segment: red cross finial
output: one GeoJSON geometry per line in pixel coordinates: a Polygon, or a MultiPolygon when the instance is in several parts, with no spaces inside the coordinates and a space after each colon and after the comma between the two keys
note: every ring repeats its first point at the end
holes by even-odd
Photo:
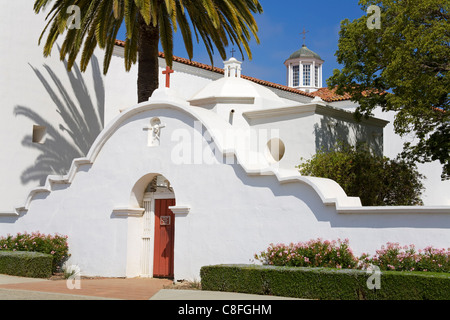
{"type": "Polygon", "coordinates": [[[174,71],[168,66],[167,66],[165,71],[161,72],[165,75],[166,75],[166,87],[169,88],[170,88],[170,74],[174,73],[174,71]]]}

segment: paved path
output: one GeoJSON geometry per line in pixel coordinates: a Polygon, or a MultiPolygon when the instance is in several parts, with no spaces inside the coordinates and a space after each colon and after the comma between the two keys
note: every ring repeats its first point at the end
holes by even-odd
{"type": "Polygon", "coordinates": [[[160,290],[171,285],[173,281],[165,279],[155,279],[137,278],[125,279],[117,278],[95,279],[83,279],[80,281],[81,289],[69,289],[66,280],[50,280],[32,279],[0,275],[0,300],[11,299],[38,299],[65,300],[70,299],[74,300],[97,299],[145,300],[149,299],[160,290]]]}
{"type": "Polygon", "coordinates": [[[195,290],[167,289],[173,285],[173,281],[165,279],[133,278],[129,279],[121,278],[87,279],[81,279],[81,289],[68,289],[66,280],[47,280],[16,277],[4,275],[0,275],[0,300],[108,300],[112,299],[115,300],[268,300],[289,299],[287,298],[223,292],[218,292],[195,290]]]}
{"type": "Polygon", "coordinates": [[[229,300],[227,301],[236,300],[301,300],[299,299],[289,298],[272,296],[264,295],[257,295],[247,294],[228,292],[208,291],[200,290],[191,290],[169,289],[162,289],[155,294],[150,300],[229,300]]]}

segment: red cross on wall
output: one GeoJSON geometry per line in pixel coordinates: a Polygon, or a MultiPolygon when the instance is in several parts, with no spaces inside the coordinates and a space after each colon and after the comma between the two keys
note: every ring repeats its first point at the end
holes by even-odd
{"type": "Polygon", "coordinates": [[[173,70],[168,66],[167,66],[165,71],[161,72],[165,75],[166,75],[166,87],[169,88],[170,88],[170,76],[173,72],[174,74],[174,70],[173,70]]]}

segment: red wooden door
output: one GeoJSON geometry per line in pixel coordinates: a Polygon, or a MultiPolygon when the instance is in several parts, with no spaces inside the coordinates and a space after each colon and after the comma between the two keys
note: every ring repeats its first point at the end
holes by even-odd
{"type": "Polygon", "coordinates": [[[158,277],[173,278],[174,274],[174,232],[175,216],[168,206],[175,206],[175,199],[159,199],[155,201],[155,231],[153,273],[153,277],[158,277]]]}

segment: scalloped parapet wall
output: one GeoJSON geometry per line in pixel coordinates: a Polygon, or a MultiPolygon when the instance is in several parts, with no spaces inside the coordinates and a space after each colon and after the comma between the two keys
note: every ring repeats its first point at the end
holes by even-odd
{"type": "Polygon", "coordinates": [[[105,127],[95,141],[86,157],[74,159],[67,174],[62,176],[49,175],[44,186],[31,190],[23,206],[18,207],[10,212],[0,212],[0,216],[18,216],[27,211],[31,204],[38,194],[50,193],[55,189],[55,185],[70,185],[74,179],[80,167],[93,164],[104,145],[123,122],[135,115],[148,110],[163,108],[171,108],[187,113],[197,120],[201,122],[211,135],[221,153],[225,156],[235,156],[242,167],[248,175],[275,175],[281,184],[288,183],[301,183],[310,186],[319,196],[322,202],[328,206],[335,206],[338,213],[376,214],[381,213],[385,214],[412,213],[439,213],[450,214],[450,206],[434,207],[416,207],[402,206],[380,207],[363,207],[359,198],[347,196],[344,191],[335,181],[328,179],[302,176],[295,170],[285,170],[270,166],[256,166],[248,164],[241,156],[240,152],[228,141],[221,140],[218,130],[224,129],[228,124],[213,116],[206,110],[193,108],[187,102],[180,99],[170,90],[166,88],[157,90],[150,100],[126,109],[105,127]]]}

